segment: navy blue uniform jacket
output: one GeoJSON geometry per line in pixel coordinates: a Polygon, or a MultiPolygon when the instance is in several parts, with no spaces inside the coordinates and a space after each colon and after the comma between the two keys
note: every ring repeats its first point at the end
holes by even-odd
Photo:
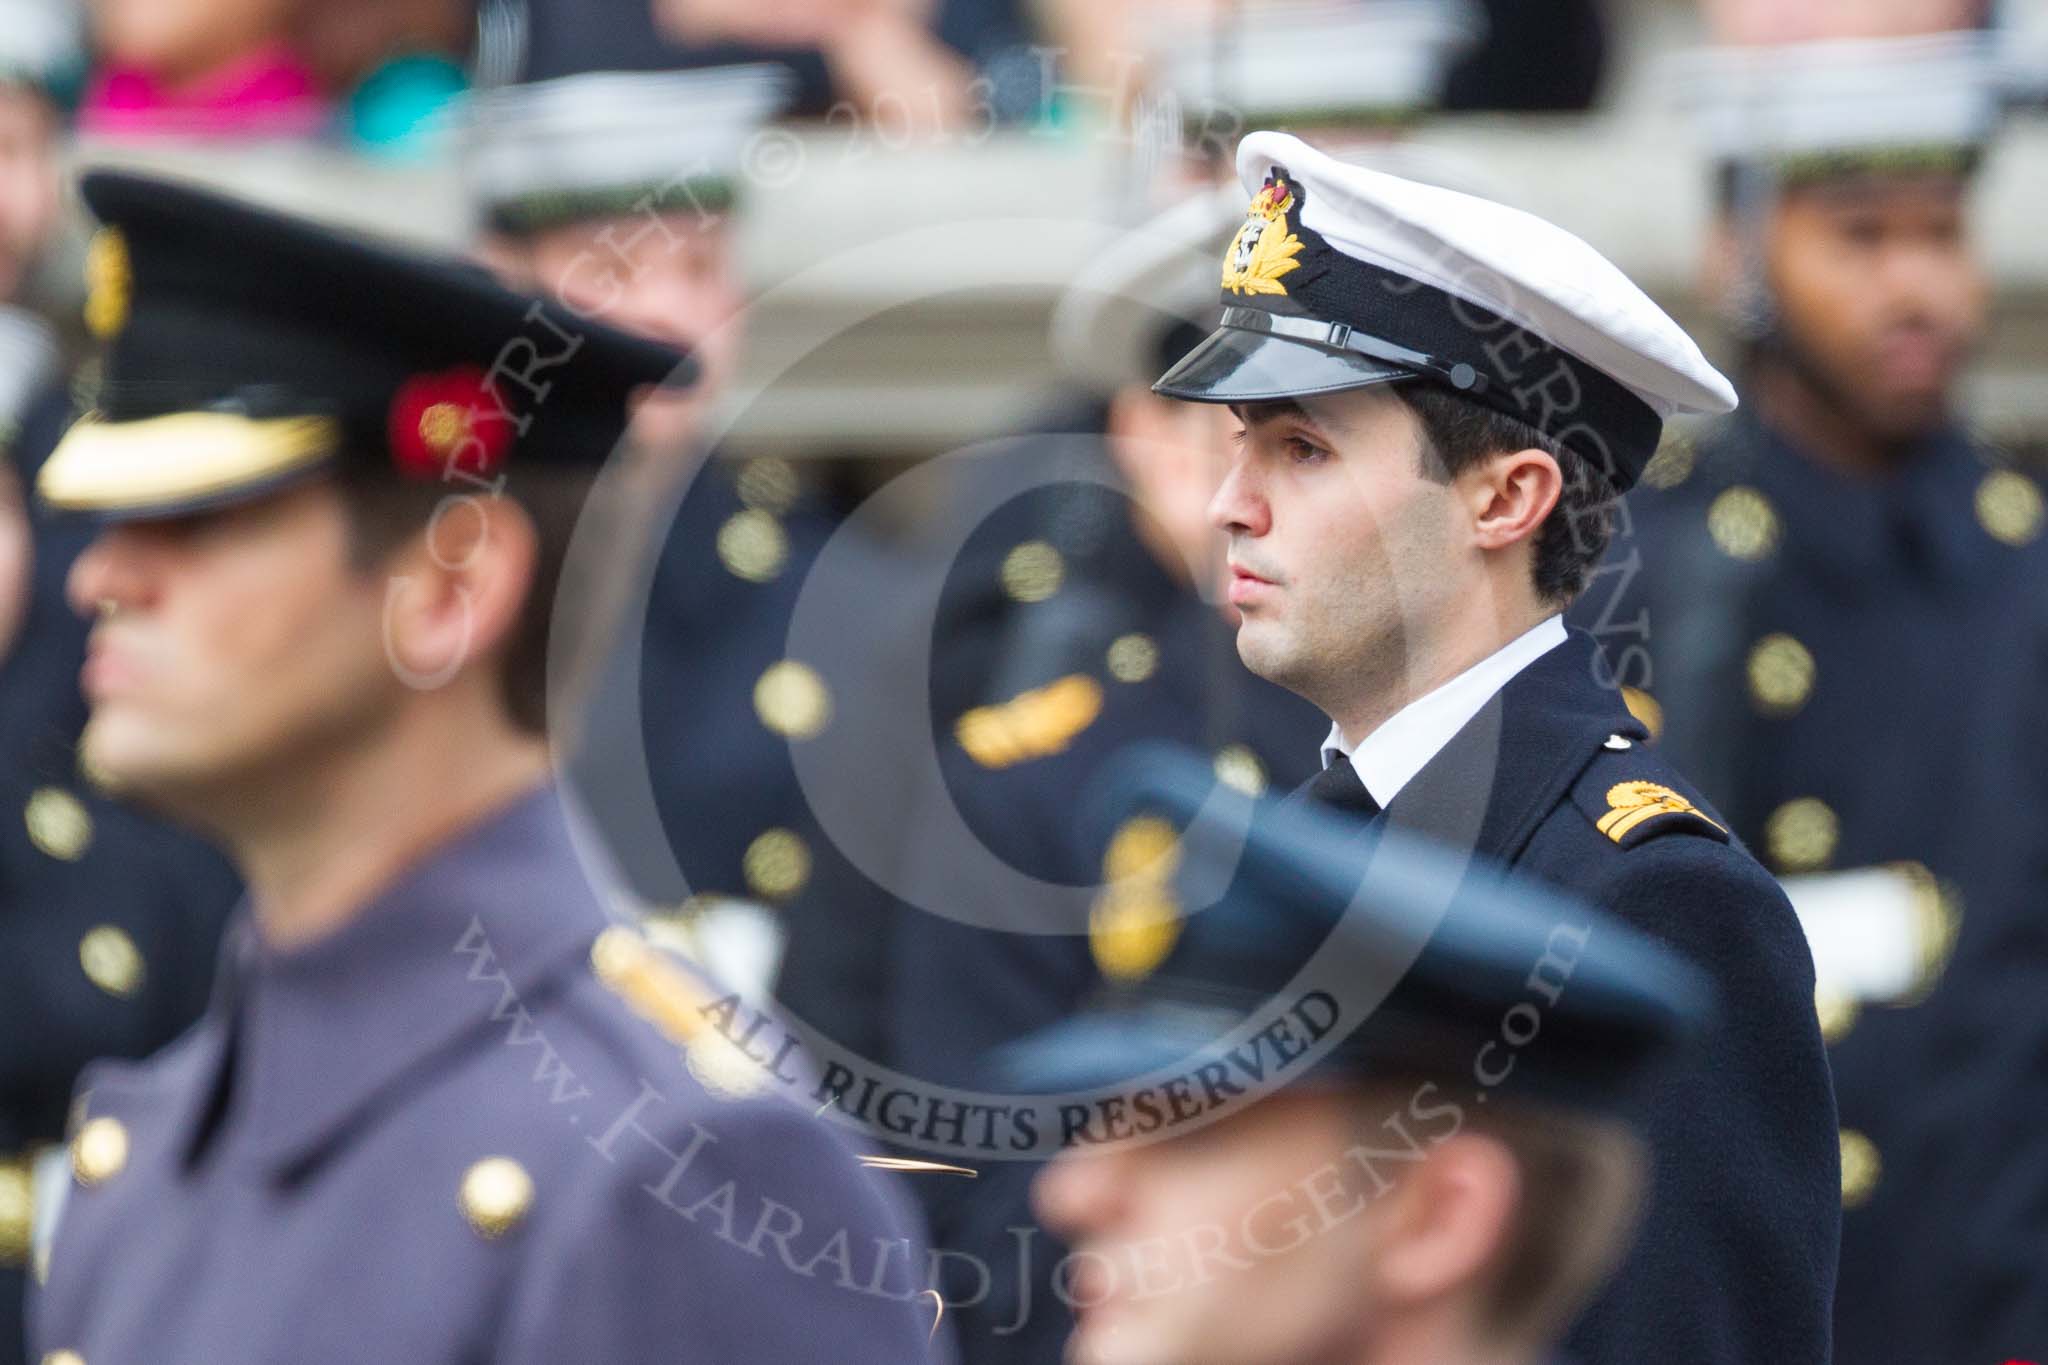
{"type": "Polygon", "coordinates": [[[1652,1149],[1653,1177],[1635,1246],[1566,1340],[1571,1355],[1597,1365],[1666,1361],[1711,1365],[1827,1362],[1839,1235],[1839,1150],[1829,1070],[1813,1007],[1813,965],[1800,929],[1781,890],[1698,794],[1643,742],[1647,734],[1608,685],[1592,638],[1577,632],[1524,669],[1394,798],[1383,818],[1559,884],[1684,952],[1712,976],[1721,997],[1721,1019],[1691,1060],[1661,1076],[1634,1117],[1652,1149]]]}

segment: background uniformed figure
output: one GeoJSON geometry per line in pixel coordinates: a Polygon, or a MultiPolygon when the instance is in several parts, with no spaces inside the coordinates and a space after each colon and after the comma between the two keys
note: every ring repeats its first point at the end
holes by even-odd
{"type": "Polygon", "coordinates": [[[83,193],[108,230],[93,302],[114,325],[100,412],[70,429],[37,480],[45,500],[107,521],[69,578],[74,606],[96,611],[83,758],[113,786],[203,826],[233,851],[251,886],[209,1014],[176,1046],[141,1065],[101,1064],[84,1078],[70,1141],[72,1188],[31,1320],[36,1346],[63,1359],[347,1360],[862,1359],[893,1364],[925,1357],[934,1327],[910,1220],[809,1112],[763,1090],[765,1074],[712,1025],[718,992],[611,919],[573,844],[546,745],[545,643],[554,575],[589,478],[618,442],[630,393],[693,373],[678,353],[496,286],[469,266],[409,256],[163,181],[98,173],[83,193]]]}
{"type": "Polygon", "coordinates": [[[1933,1189],[1943,1159],[1915,1134],[1922,1121],[1999,1126],[2018,1122],[2003,1101],[1980,1095],[1963,1115],[1941,1088],[1955,1061],[1928,1050],[1941,1012],[1980,1000],[1974,965],[2003,920],[2038,914],[2038,870],[2028,862],[2040,812],[2024,798],[2039,753],[2013,703],[2048,689],[2048,550],[2040,485],[1968,432],[1958,379],[1985,326],[1985,283],[1970,235],[1970,189],[1999,117],[2002,92],[1988,34],[1965,32],[1876,42],[1714,50],[1696,56],[1690,97],[1717,162],[1719,286],[1745,342],[1741,414],[1661,454],[1632,503],[1630,525],[1580,606],[1585,623],[1609,622],[1608,664],[1633,689],[1668,758],[1699,781],[1736,832],[1785,883],[1812,939],[1841,1119],[1843,1254],[1836,1317],[1836,1358],[1846,1363],[1961,1359],[1976,1314],[1953,1314],[1957,1296],[1993,1293],[1988,1285],[1929,1292],[1947,1273],[1936,1229],[1958,1215],[1933,1189]]]}
{"type": "Polygon", "coordinates": [[[1260,132],[1244,140],[1237,162],[1252,208],[1223,264],[1223,326],[1158,383],[1163,394],[1231,405],[1246,431],[1211,511],[1229,537],[1240,654],[1254,670],[1305,695],[1333,719],[1312,797],[1406,826],[1569,887],[1676,948],[1712,975],[1728,1006],[1695,1065],[1666,1079],[1638,1110],[1654,1166],[1643,1237],[1570,1335],[1570,1349],[1590,1360],[1825,1358],[1838,1222],[1833,1101],[1811,1004],[1812,964],[1786,899],[1686,780],[1649,752],[1586,636],[1569,634],[1560,617],[1604,548],[1613,503],[1653,455],[1665,415],[1728,410],[1735,395],[1680,329],[1585,243],[1519,210],[1331,161],[1293,138],[1260,132]]]}
{"type": "Polygon", "coordinates": [[[1668,949],[1587,905],[1394,830],[1364,840],[1342,816],[1306,802],[1260,810],[1220,793],[1198,754],[1150,754],[1127,770],[1120,828],[1149,819],[1169,829],[1181,887],[1220,865],[1235,869],[1224,899],[1193,912],[1160,963],[1002,1056],[1012,1083],[1065,1096],[1119,1096],[1035,1182],[1044,1220],[1074,1241],[1070,1291],[1082,1312],[1066,1358],[1094,1365],[1158,1365],[1185,1360],[1266,1365],[1539,1362],[1628,1245],[1646,1176],[1643,1146],[1628,1127],[1629,1099],[1710,1016],[1713,998],[1701,974],[1668,949]],[[1211,1093],[1190,1082],[1212,1066],[1239,1088],[1211,1093]],[[1274,1070],[1254,1084],[1231,1054],[1258,1056],[1274,1070]],[[1503,1036],[1526,1037],[1537,1035],[1502,1069],[1503,1036]]]}
{"type": "Polygon", "coordinates": [[[507,88],[484,97],[474,110],[465,158],[483,226],[479,249],[510,280],[638,334],[689,347],[704,366],[705,380],[687,394],[655,396],[637,410],[614,507],[601,510],[615,527],[618,602],[598,595],[589,610],[631,612],[583,707],[573,739],[571,782],[640,900],[678,917],[705,953],[742,952],[750,987],[765,989],[781,927],[753,907],[782,907],[804,896],[817,869],[787,748],[828,716],[831,702],[813,668],[784,659],[791,607],[832,522],[791,464],[774,458],[726,459],[715,450],[717,426],[745,338],[745,295],[735,239],[748,140],[787,97],[787,73],[772,65],[671,72],[597,72],[507,88]],[[657,825],[622,772],[643,756],[657,825]]]}
{"type": "Polygon", "coordinates": [[[204,1006],[222,924],[236,897],[236,881],[217,853],[105,799],[79,769],[74,745],[86,711],[77,686],[87,627],[63,602],[63,578],[85,536],[37,509],[27,490],[72,413],[65,330],[30,309],[48,307],[56,276],[68,262],[60,229],[59,88],[82,63],[75,14],[46,0],[0,4],[0,829],[0,1032],[8,1040],[0,1060],[0,1365],[26,1359],[24,1305],[39,1230],[34,1189],[53,1190],[72,1085],[84,1064],[99,1056],[143,1056],[186,1028],[204,1006]]]}
{"type": "MultiPolygon", "coordinates": [[[[25,1360],[23,1305],[36,1242],[35,1172],[57,1164],[73,1082],[86,1063],[101,1056],[142,1056],[168,1041],[197,1017],[205,1002],[222,926],[238,892],[234,876],[213,851],[103,798],[79,768],[74,745],[85,714],[76,674],[84,658],[84,627],[62,601],[62,576],[69,563],[69,539],[31,511],[27,492],[41,459],[13,444],[0,465],[0,815],[0,962],[0,1030],[10,1040],[0,1057],[0,1363],[25,1360]]],[[[22,381],[34,380],[39,348],[7,346],[9,372],[22,381]]],[[[7,337],[42,338],[30,319],[0,319],[7,337]]]]}

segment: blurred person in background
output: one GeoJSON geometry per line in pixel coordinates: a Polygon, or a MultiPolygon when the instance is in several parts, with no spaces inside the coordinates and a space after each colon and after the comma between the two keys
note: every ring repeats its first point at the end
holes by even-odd
{"type": "Polygon", "coordinates": [[[762,64],[681,71],[592,73],[498,90],[479,101],[466,157],[482,224],[479,251],[511,281],[555,296],[580,313],[691,350],[704,380],[685,396],[653,395],[638,406],[624,451],[604,576],[590,610],[632,612],[598,668],[569,753],[568,781],[639,899],[659,911],[754,999],[764,993],[784,936],[780,912],[841,916],[832,854],[807,826],[788,750],[830,720],[834,702],[818,672],[824,661],[785,659],[790,610],[832,523],[787,461],[727,458],[714,447],[744,348],[747,294],[736,239],[746,193],[745,153],[791,85],[779,66],[762,64]]]}
{"type": "Polygon", "coordinates": [[[472,51],[476,27],[475,0],[371,0],[338,5],[318,0],[87,0],[99,63],[80,111],[81,129],[89,135],[293,138],[345,132],[359,148],[392,153],[421,145],[435,115],[469,83],[462,62],[472,51]]]}
{"type": "Polygon", "coordinates": [[[0,304],[21,301],[58,232],[62,218],[58,168],[60,136],[64,125],[63,98],[83,62],[76,6],[54,0],[8,0],[0,6],[0,304]]]}
{"type": "Polygon", "coordinates": [[[1634,1124],[1635,1102],[1716,1008],[1703,976],[1675,952],[1601,912],[1537,884],[1476,869],[1442,847],[1395,832],[1362,842],[1348,822],[1311,804],[1198,809],[1212,797],[1200,757],[1151,758],[1122,813],[1178,829],[1176,891],[1195,867],[1233,869],[1221,903],[1189,907],[1178,940],[1155,968],[999,1055],[1002,1075],[1029,1094],[1108,1095],[1035,1185],[1041,1217],[1075,1247],[1061,1277],[1080,1314],[1065,1359],[1081,1365],[1539,1365],[1628,1247],[1647,1188],[1649,1152],[1634,1124]],[[1502,1071],[1503,1036],[1541,1035],[1502,1071]],[[1269,1071],[1253,1077],[1241,1059],[1262,1054],[1269,1071]],[[1204,1073],[1221,1073],[1229,1089],[1195,1084],[1204,1073]]]}
{"type": "Polygon", "coordinates": [[[783,66],[794,82],[790,110],[794,116],[880,122],[906,136],[952,131],[973,119],[1029,117],[1039,96],[1039,61],[1027,51],[1033,30],[1026,7],[1016,0],[952,0],[934,7],[925,0],[781,0],[767,5],[718,0],[507,0],[502,8],[515,16],[505,62],[521,79],[533,81],[592,71],[689,68],[770,62],[783,66]],[[977,64],[988,84],[975,86],[977,64]]]}
{"type": "MultiPolygon", "coordinates": [[[[2031,711],[2048,688],[2048,556],[2039,483],[1970,435],[1959,400],[1963,368],[1984,333],[1987,284],[1971,239],[1970,194],[1999,117],[2000,91],[1988,34],[1969,32],[1846,43],[1723,48],[1695,58],[1693,98],[1719,164],[1711,288],[1743,342],[1740,414],[1661,454],[1579,611],[1671,759],[1690,772],[1787,888],[1815,950],[1819,1015],[1829,1046],[1841,1117],[1843,1253],[1836,1317],[1836,1358],[1849,1365],[1965,1358],[1935,1324],[1947,1317],[1935,1225],[1974,1217],[1936,1194],[1939,1153],[1921,1150],[1920,1124],[1959,1100],[1940,1089],[1955,1060],[1929,1049],[1943,1012],[1978,1002],[1980,948],[2007,918],[2038,914],[2038,883],[2027,859],[2040,811],[2017,795],[2034,780],[2031,711]]],[[[2019,1116],[1980,1097],[1956,1124],[2016,1125],[2019,1116]]]]}
{"type": "Polygon", "coordinates": [[[87,0],[96,65],[79,117],[82,132],[105,135],[178,134],[295,137],[312,135],[324,128],[332,109],[311,68],[290,41],[292,21],[300,0],[87,0]]]}
{"type": "MultiPolygon", "coordinates": [[[[87,1063],[99,1057],[142,1057],[170,1040],[197,1018],[207,999],[220,932],[239,890],[231,871],[214,852],[103,797],[80,765],[75,746],[86,715],[77,677],[85,656],[85,627],[63,602],[63,577],[77,546],[30,510],[28,495],[52,433],[7,422],[0,465],[0,815],[0,1034],[8,1040],[0,1052],[0,1363],[25,1361],[24,1296],[39,1240],[46,1236],[62,1178],[62,1142],[73,1083],[87,1063]]],[[[56,357],[47,331],[38,318],[0,308],[0,418],[12,419],[56,357]]]]}
{"type": "Polygon", "coordinates": [[[69,6],[18,1],[0,7],[0,817],[0,961],[7,963],[0,988],[0,1253],[0,1365],[25,1361],[24,1298],[38,1240],[46,1235],[61,1183],[62,1141],[72,1085],[85,1064],[99,1056],[143,1056],[171,1039],[197,1017],[207,998],[221,928],[238,892],[231,871],[213,851],[101,796],[74,752],[86,711],[78,685],[87,628],[63,601],[63,582],[86,533],[34,507],[27,490],[71,415],[70,385],[56,328],[13,301],[34,290],[50,263],[61,220],[57,163],[61,96],[80,73],[78,14],[69,6]]]}
{"type": "Polygon", "coordinates": [[[543,1361],[832,1357],[894,1365],[932,1355],[912,1221],[809,1112],[774,1094],[700,1012],[712,996],[698,977],[613,918],[580,858],[551,773],[548,658],[557,581],[583,497],[620,437],[635,392],[692,377],[680,353],[495,284],[466,262],[412,255],[166,181],[98,171],[82,191],[127,270],[102,276],[93,299],[114,321],[100,412],[72,427],[37,477],[43,499],[101,522],[67,584],[74,607],[93,614],[84,758],[111,786],[197,826],[231,849],[251,881],[207,1016],[175,1047],[142,1065],[100,1064],[82,1080],[70,1145],[71,1183],[30,1327],[46,1359],[543,1361]],[[862,1276],[814,1273],[833,1245],[903,1256],[862,1276]],[[773,1260],[736,1229],[773,1216],[784,1237],[773,1260]]]}

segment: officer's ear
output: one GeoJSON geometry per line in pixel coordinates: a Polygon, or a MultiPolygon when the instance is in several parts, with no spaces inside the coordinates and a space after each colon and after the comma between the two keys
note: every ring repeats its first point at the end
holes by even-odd
{"type": "Polygon", "coordinates": [[[1471,513],[1475,544],[1482,550],[1504,550],[1526,541],[1531,542],[1562,496],[1563,480],[1557,460],[1545,451],[1532,448],[1498,454],[1476,462],[1458,475],[1455,481],[1471,513]]]}
{"type": "Polygon", "coordinates": [[[1387,1205],[1379,1222],[1372,1260],[1377,1300],[1385,1311],[1412,1310],[1459,1301],[1480,1304],[1493,1267],[1510,1239],[1522,1195],[1520,1166],[1507,1146],[1489,1135],[1463,1132],[1442,1142],[1420,1163],[1408,1170],[1396,1188],[1381,1196],[1387,1205]]]}
{"type": "Polygon", "coordinates": [[[383,619],[386,650],[393,667],[408,684],[425,689],[439,687],[471,662],[504,654],[519,626],[536,578],[540,548],[534,522],[517,503],[502,496],[458,494],[443,498],[423,527],[388,559],[383,619]]]}

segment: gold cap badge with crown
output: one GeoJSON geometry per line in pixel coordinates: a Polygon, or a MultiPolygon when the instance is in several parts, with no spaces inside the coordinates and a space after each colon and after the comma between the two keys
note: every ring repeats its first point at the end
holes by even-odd
{"type": "Polygon", "coordinates": [[[1247,219],[1233,239],[1223,261],[1222,288],[1233,293],[1286,295],[1279,278],[1296,269],[1300,263],[1295,257],[1305,248],[1300,239],[1287,228],[1286,215],[1295,205],[1294,191],[1283,175],[1277,174],[1269,176],[1251,203],[1247,219]]]}

